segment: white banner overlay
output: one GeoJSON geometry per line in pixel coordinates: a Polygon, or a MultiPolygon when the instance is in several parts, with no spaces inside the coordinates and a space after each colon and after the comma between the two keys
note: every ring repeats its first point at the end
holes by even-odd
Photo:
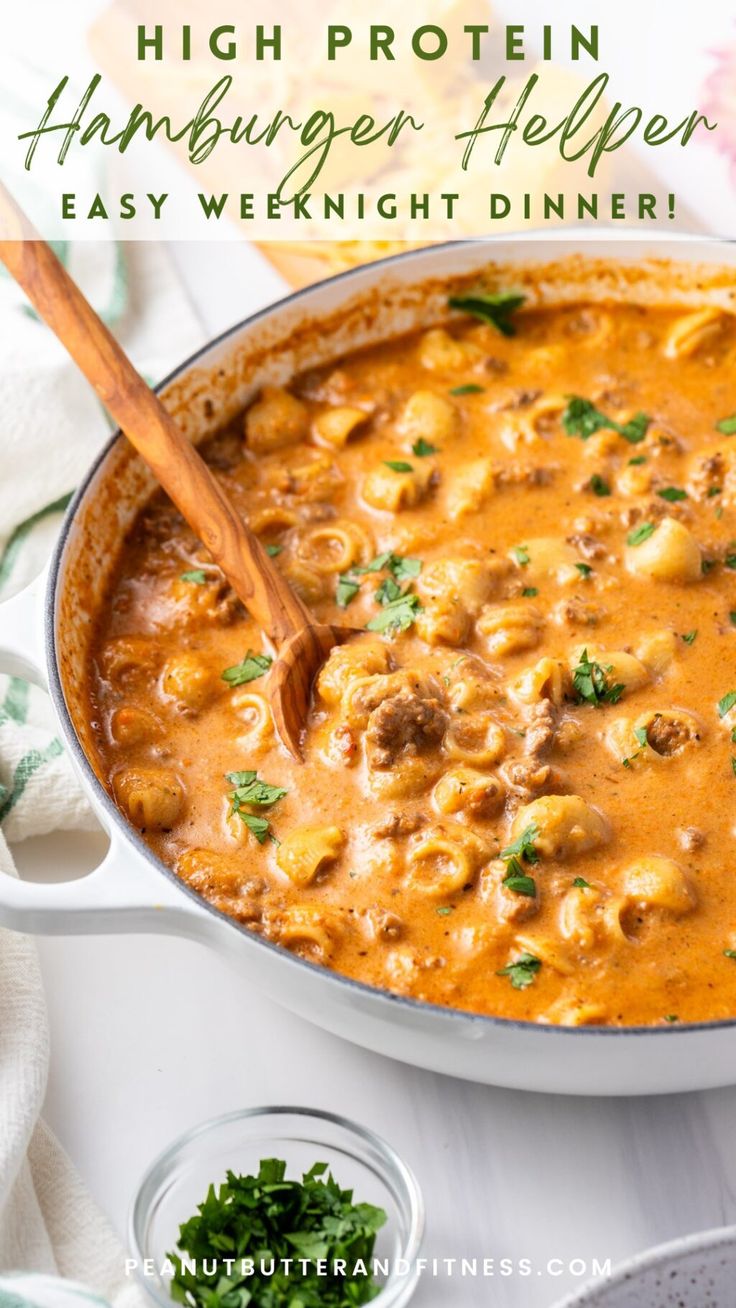
{"type": "Polygon", "coordinates": [[[649,77],[653,61],[666,70],[687,26],[697,47],[720,32],[720,18],[694,29],[688,12],[668,9],[667,23],[636,19],[634,0],[560,3],[544,18],[534,0],[519,0],[508,20],[485,0],[331,0],[317,7],[281,0],[242,5],[232,1],[80,0],[70,8],[49,0],[30,0],[5,15],[0,108],[4,181],[48,239],[246,239],[293,241],[430,241],[530,227],[619,223],[644,229],[692,226],[689,194],[681,188],[684,158],[693,190],[703,156],[714,158],[727,133],[706,79],[695,85],[649,77]]]}

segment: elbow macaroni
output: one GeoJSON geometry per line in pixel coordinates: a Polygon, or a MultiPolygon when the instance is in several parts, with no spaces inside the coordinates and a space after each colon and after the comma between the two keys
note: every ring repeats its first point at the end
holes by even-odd
{"type": "Polygon", "coordinates": [[[345,841],[344,833],[336,826],[328,827],[299,827],[279,845],[276,855],[277,864],[295,885],[304,886],[311,884],[326,866],[335,862],[343,851],[345,841]]]}

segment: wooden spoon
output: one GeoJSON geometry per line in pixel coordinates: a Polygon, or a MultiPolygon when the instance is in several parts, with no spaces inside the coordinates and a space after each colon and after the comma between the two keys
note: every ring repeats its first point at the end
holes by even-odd
{"type": "Polygon", "coordinates": [[[308,712],[313,679],[332,647],[351,635],[347,629],[318,623],[273,563],[261,544],[236,511],[208,466],[140,375],[47,244],[41,240],[15,202],[0,188],[0,259],[96,391],[100,399],[224,573],[230,585],[279,653],[268,674],[267,691],[278,735],[292,755],[301,761],[301,738],[308,712]]]}

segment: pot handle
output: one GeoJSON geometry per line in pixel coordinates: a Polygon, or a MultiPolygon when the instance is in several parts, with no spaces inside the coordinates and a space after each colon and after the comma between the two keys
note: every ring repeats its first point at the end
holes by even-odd
{"type": "Polygon", "coordinates": [[[42,597],[45,592],[48,574],[48,566],[33,582],[10,599],[0,602],[0,673],[16,676],[46,689],[47,681],[44,670],[42,607],[42,597]]]}
{"type": "MultiPolygon", "coordinates": [[[[217,930],[218,920],[187,894],[183,886],[153,868],[144,856],[112,827],[110,848],[100,865],[88,875],[71,881],[49,883],[29,882],[0,872],[0,925],[22,932],[45,934],[69,934],[143,932],[181,935],[200,939],[217,930]]],[[[48,573],[48,568],[24,590],[0,604],[0,673],[20,677],[45,689],[42,608],[48,573]]]]}
{"type": "Polygon", "coordinates": [[[21,932],[50,935],[115,934],[140,932],[176,935],[203,940],[217,931],[218,920],[199,903],[191,899],[183,887],[150,865],[144,855],[130,845],[113,828],[110,847],[103,861],[90,874],[74,880],[54,883],[31,882],[0,873],[0,925],[21,932]]]}

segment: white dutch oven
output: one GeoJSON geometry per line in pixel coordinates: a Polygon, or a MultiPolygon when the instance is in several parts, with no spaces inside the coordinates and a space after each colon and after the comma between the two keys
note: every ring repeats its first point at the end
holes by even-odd
{"type": "MultiPolygon", "coordinates": [[[[84,662],[96,601],[103,593],[121,536],[152,489],[151,478],[119,434],[109,443],[85,479],[69,509],[47,579],[0,606],[0,670],[49,686],[63,737],[89,799],[112,842],[103,863],[87,877],[62,884],[35,884],[0,878],[0,923],[20,931],[53,934],[145,932],[178,934],[212,946],[258,988],[299,1015],[377,1052],[454,1076],[519,1089],[578,1094],[645,1094],[698,1089],[736,1082],[736,1020],[670,1028],[564,1028],[473,1015],[420,1003],[357,983],[305,961],[251,933],[204,903],[155,857],[115,807],[96,774],[90,730],[83,707],[84,662]]],[[[481,274],[526,290],[532,301],[550,303],[621,296],[643,303],[675,299],[696,305],[708,300],[732,306],[736,247],[715,242],[622,240],[519,239],[453,244],[410,253],[347,273],[297,293],[235,327],[183,365],[161,388],[167,404],[192,439],[200,439],[231,418],[264,382],[284,382],[296,371],[335,358],[345,351],[444,317],[448,290],[473,284],[481,274]]]]}

